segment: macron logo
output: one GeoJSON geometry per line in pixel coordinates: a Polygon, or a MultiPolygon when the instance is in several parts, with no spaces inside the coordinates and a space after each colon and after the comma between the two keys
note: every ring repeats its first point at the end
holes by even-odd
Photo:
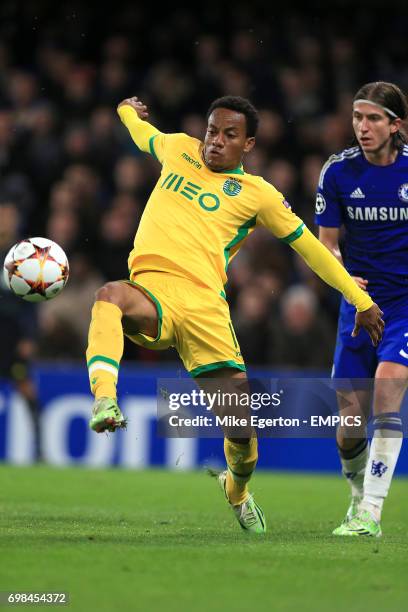
{"type": "Polygon", "coordinates": [[[196,167],[197,169],[201,169],[202,167],[202,165],[196,160],[188,155],[187,153],[183,152],[181,156],[182,157],[189,163],[196,167]]]}
{"type": "Polygon", "coordinates": [[[365,198],[365,195],[359,187],[353,191],[350,195],[351,198],[365,198]]]}

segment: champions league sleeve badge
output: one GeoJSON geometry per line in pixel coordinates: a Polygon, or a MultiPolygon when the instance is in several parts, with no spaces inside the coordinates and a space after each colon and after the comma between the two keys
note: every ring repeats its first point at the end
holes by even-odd
{"type": "Polygon", "coordinates": [[[316,206],[315,208],[316,214],[321,214],[325,211],[326,207],[326,203],[325,199],[322,194],[318,193],[317,192],[316,199],[316,206]]]}

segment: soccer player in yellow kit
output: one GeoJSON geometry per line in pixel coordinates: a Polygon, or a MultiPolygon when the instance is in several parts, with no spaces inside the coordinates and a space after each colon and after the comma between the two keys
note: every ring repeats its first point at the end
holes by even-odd
{"type": "MultiPolygon", "coordinates": [[[[124,427],[126,422],[117,404],[116,385],[125,336],[144,347],[159,349],[175,346],[187,370],[193,377],[216,378],[228,384],[233,378],[246,382],[245,366],[233,328],[224,291],[227,267],[247,236],[259,225],[266,227],[279,239],[289,244],[321,278],[340,291],[357,309],[354,335],[364,326],[375,345],[381,339],[383,324],[380,309],[355,282],[327,248],[320,243],[291,209],[280,192],[260,177],[247,174],[242,167],[243,156],[253,148],[258,121],[257,111],[248,100],[232,95],[213,101],[208,112],[208,124],[204,143],[183,133],[165,134],[147,122],[148,113],[145,105],[135,97],[124,100],[118,107],[118,114],[138,147],[158,160],[162,166],[161,175],[146,205],[129,258],[130,280],[110,282],[98,290],[92,312],[87,359],[91,388],[95,401],[90,427],[98,432],[124,427]]],[[[257,437],[235,439],[225,437],[224,447],[228,469],[220,474],[219,481],[242,528],[257,533],[265,532],[265,516],[248,491],[247,484],[257,463],[257,437]]]]}

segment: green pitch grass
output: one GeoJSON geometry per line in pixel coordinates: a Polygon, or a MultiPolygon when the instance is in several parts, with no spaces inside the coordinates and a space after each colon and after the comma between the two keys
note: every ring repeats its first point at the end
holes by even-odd
{"type": "Polygon", "coordinates": [[[383,527],[385,535],[381,540],[353,539],[336,539],[330,535],[345,510],[345,486],[340,477],[257,473],[252,488],[267,517],[269,533],[264,537],[249,536],[241,531],[215,482],[203,472],[175,473],[160,471],[137,472],[122,470],[59,469],[44,466],[21,468],[2,465],[0,469],[1,493],[0,591],[67,591],[70,595],[69,611],[183,611],[202,612],[312,610],[316,612],[393,611],[406,609],[408,592],[407,581],[408,481],[396,480],[387,501],[383,527]]]}

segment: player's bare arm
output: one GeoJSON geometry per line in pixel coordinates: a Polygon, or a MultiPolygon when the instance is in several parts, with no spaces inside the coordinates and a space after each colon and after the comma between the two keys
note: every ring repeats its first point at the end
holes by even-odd
{"type": "MultiPolygon", "coordinates": [[[[340,228],[334,227],[327,227],[319,226],[319,241],[323,243],[342,265],[344,265],[339,245],[340,228]]],[[[367,290],[368,280],[358,276],[352,276],[352,277],[360,288],[365,291],[367,290]]]]}

